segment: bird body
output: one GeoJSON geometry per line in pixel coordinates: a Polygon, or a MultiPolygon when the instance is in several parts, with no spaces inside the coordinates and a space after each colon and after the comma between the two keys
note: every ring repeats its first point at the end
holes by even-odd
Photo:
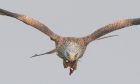
{"type": "Polygon", "coordinates": [[[63,64],[64,68],[67,68],[69,65],[70,69],[70,75],[75,69],[76,71],[78,59],[82,57],[85,51],[86,47],[83,40],[79,38],[69,37],[64,37],[64,38],[59,41],[61,42],[56,43],[56,51],[58,56],[63,59],[63,64]]]}
{"type": "Polygon", "coordinates": [[[109,24],[100,28],[94,32],[86,36],[77,38],[75,37],[65,37],[58,35],[51,30],[45,25],[38,21],[30,17],[20,14],[11,12],[6,10],[0,9],[0,15],[4,15],[12,17],[17,19],[23,22],[28,25],[32,26],[33,27],[50,37],[51,40],[55,42],[56,48],[48,52],[41,54],[37,54],[31,57],[33,57],[40,56],[46,54],[50,54],[56,52],[59,57],[63,60],[63,64],[64,68],[70,68],[70,75],[72,74],[75,69],[76,71],[78,61],[83,55],[85,51],[88,44],[95,40],[104,39],[104,38],[113,37],[111,36],[105,37],[101,37],[113,31],[121,29],[129,26],[138,25],[140,24],[140,18],[128,19],[121,20],[111,24],[109,24]]]}

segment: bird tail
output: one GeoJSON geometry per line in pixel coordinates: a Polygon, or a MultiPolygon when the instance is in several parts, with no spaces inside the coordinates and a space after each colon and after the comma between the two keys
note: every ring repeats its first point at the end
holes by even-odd
{"type": "Polygon", "coordinates": [[[0,9],[0,15],[4,15],[16,18],[20,15],[19,14],[10,12],[3,9],[0,9]]]}

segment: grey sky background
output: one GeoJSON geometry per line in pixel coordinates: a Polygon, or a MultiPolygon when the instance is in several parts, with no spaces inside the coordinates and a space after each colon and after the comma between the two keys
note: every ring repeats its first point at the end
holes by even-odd
{"type": "MultiPolygon", "coordinates": [[[[109,35],[120,35],[117,37],[115,37],[97,41],[91,43],[87,48],[86,52],[81,60],[78,64],[78,69],[69,77],[69,69],[64,69],[62,64],[62,60],[55,55],[56,54],[41,56],[43,57],[38,57],[31,59],[30,56],[48,51],[54,48],[54,44],[47,36],[33,28],[24,24],[21,22],[9,17],[0,16],[0,84],[77,84],[81,83],[82,84],[86,83],[93,84],[140,84],[140,45],[139,47],[140,40],[139,35],[140,37],[140,26],[135,26],[131,27],[110,33],[109,35]]],[[[11,0],[13,1],[5,0],[0,0],[0,8],[2,8],[10,11],[19,13],[27,15],[39,20],[45,24],[58,34],[65,36],[75,36],[77,37],[86,35],[91,33],[97,29],[105,25],[121,19],[131,18],[135,18],[140,17],[140,0],[11,0]]]]}

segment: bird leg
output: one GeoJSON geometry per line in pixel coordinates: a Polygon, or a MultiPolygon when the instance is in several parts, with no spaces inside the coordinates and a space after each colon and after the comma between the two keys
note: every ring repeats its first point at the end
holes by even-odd
{"type": "Polygon", "coordinates": [[[96,39],[99,40],[104,39],[116,36],[119,36],[117,35],[109,35],[111,36],[107,36],[96,39]]]}
{"type": "Polygon", "coordinates": [[[40,54],[36,54],[32,56],[31,55],[31,59],[33,57],[41,56],[47,54],[51,54],[56,52],[56,49],[55,49],[51,50],[51,51],[40,54]]]}
{"type": "Polygon", "coordinates": [[[68,67],[67,62],[69,60],[64,60],[63,58],[63,64],[64,68],[67,68],[68,67]]]}

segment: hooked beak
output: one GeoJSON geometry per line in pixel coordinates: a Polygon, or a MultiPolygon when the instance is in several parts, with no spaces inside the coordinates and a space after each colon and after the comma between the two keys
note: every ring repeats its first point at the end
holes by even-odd
{"type": "Polygon", "coordinates": [[[72,62],[78,59],[76,57],[75,55],[71,55],[70,57],[69,55],[69,60],[72,62]]]}
{"type": "Polygon", "coordinates": [[[69,57],[68,60],[72,62],[77,60],[77,54],[73,53],[70,53],[68,57],[69,57]]]}

